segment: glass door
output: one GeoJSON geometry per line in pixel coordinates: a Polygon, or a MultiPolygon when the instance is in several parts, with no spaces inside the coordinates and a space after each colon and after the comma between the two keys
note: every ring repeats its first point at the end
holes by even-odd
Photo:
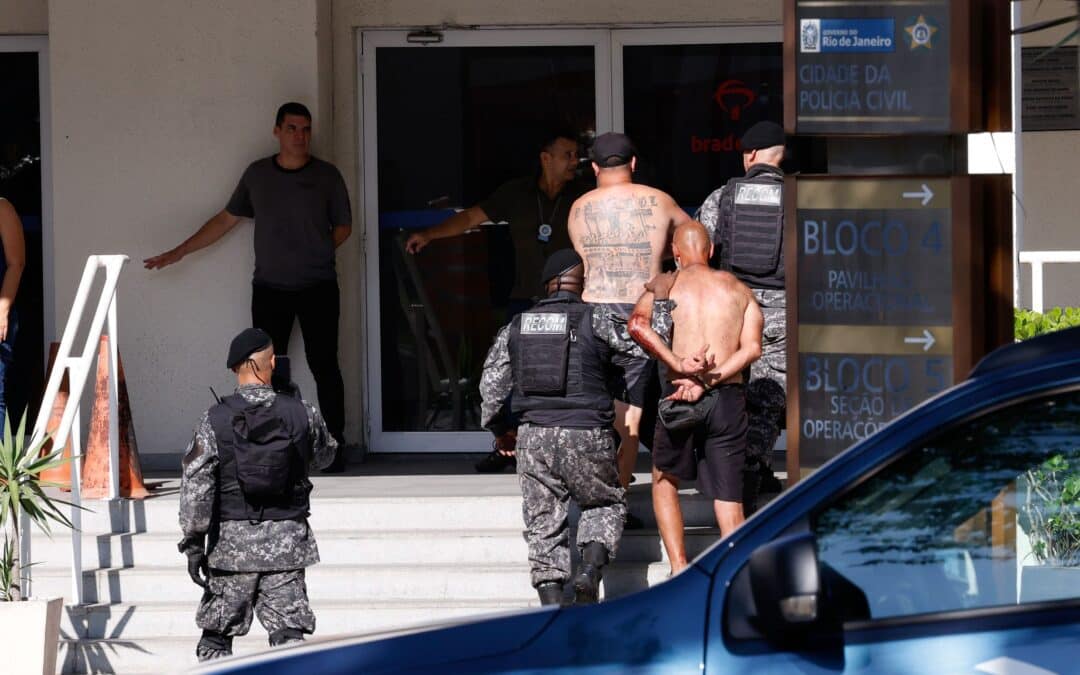
{"type": "Polygon", "coordinates": [[[52,250],[51,231],[51,181],[49,167],[49,121],[47,41],[45,37],[0,37],[0,90],[4,104],[0,110],[0,197],[6,198],[16,208],[23,226],[26,251],[26,264],[20,282],[13,310],[18,316],[12,363],[5,372],[7,408],[14,424],[26,409],[32,426],[44,385],[45,353],[45,335],[53,335],[52,260],[43,253],[52,250]]]}
{"type": "Polygon", "coordinates": [[[582,30],[492,31],[478,30],[419,34],[396,30],[360,33],[363,182],[366,243],[367,400],[373,452],[487,451],[491,436],[480,428],[479,374],[489,345],[514,308],[508,302],[517,262],[505,222],[488,223],[465,235],[433,241],[417,254],[407,252],[404,245],[411,233],[441,222],[458,211],[480,203],[507,181],[538,179],[540,142],[548,129],[574,129],[583,141],[611,128],[609,31],[582,30]]]}
{"type": "Polygon", "coordinates": [[[741,153],[735,141],[754,123],[766,119],[783,123],[783,58],[781,25],[682,29],[633,29],[612,31],[614,128],[633,138],[640,154],[637,180],[668,192],[689,213],[694,214],[705,198],[732,177],[743,174],[741,153]]]}

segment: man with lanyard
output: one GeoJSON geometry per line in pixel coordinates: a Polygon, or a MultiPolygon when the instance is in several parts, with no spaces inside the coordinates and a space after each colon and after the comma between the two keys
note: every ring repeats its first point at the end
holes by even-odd
{"type": "MultiPolygon", "coordinates": [[[[537,282],[545,258],[556,251],[571,246],[567,231],[567,218],[571,204],[582,191],[574,181],[578,164],[578,145],[575,132],[567,128],[548,132],[539,145],[540,175],[520,177],[505,182],[483,201],[452,216],[441,223],[411,235],[404,246],[409,253],[418,253],[432,241],[458,236],[487,222],[506,223],[514,251],[512,287],[509,292],[506,309],[510,317],[530,307],[542,294],[537,282]]],[[[513,453],[497,448],[476,465],[476,470],[483,473],[498,472],[515,465],[513,453]]]]}
{"type": "Polygon", "coordinates": [[[542,604],[561,604],[564,585],[571,577],[568,514],[569,499],[574,499],[582,509],[576,541],[584,563],[572,581],[578,603],[596,602],[603,567],[614,558],[623,529],[626,503],[616,466],[617,438],[614,429],[613,385],[621,380],[612,365],[613,357],[627,346],[606,318],[581,300],[585,272],[581,259],[573,249],[564,249],[549,257],[541,277],[548,296],[500,330],[486,358],[480,386],[482,398],[482,424],[494,433],[504,447],[516,448],[532,580],[542,604]]]}
{"type": "Polygon", "coordinates": [[[780,487],[771,470],[771,454],[786,416],[786,305],[785,296],[783,171],[779,168],[784,156],[785,138],[783,128],[774,122],[762,121],[752,126],[740,139],[745,176],[733,179],[709,195],[699,211],[699,220],[711,234],[717,254],[713,262],[718,268],[731,272],[751,289],[761,308],[764,319],[761,357],[751,365],[746,394],[749,421],[744,482],[743,504],[747,517],[756,510],[757,497],[762,487],[778,491],[780,487]]]}
{"type": "Polygon", "coordinates": [[[333,458],[337,444],[328,432],[319,412],[296,394],[277,394],[270,384],[275,361],[272,339],[264,331],[250,327],[235,337],[230,345],[226,364],[237,375],[237,391],[209,409],[200,420],[182,463],[179,518],[183,536],[178,548],[188,559],[188,574],[204,591],[196,616],[196,624],[204,631],[195,651],[200,661],[231,655],[233,637],[247,634],[254,612],[268,632],[271,646],[302,640],[315,629],[315,618],[308,601],[304,569],[320,561],[315,539],[307,520],[310,507],[308,469],[327,465],[333,458]]]}
{"type": "MultiPolygon", "coordinates": [[[[286,355],[294,321],[298,320],[304,340],[305,354],[317,388],[318,399],[328,427],[340,447],[344,445],[344,385],[338,362],[339,294],[334,252],[351,234],[351,210],[345,183],[336,167],[310,154],[312,123],[310,111],[301,103],[289,102],[278,109],[273,133],[279,144],[279,153],[254,162],[245,170],[226,207],[204,224],[198,231],[174,249],[144,260],[146,269],[160,269],[218,241],[244,218],[255,218],[255,261],[251,308],[253,324],[271,335],[276,353],[286,355]]],[[[343,471],[346,463],[341,452],[325,470],[330,473],[343,471]]]]}

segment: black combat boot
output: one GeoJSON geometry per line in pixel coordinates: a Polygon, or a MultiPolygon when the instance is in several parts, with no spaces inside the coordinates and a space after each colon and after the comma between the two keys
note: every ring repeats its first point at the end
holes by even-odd
{"type": "Polygon", "coordinates": [[[582,549],[582,564],[573,582],[576,604],[590,604],[598,602],[599,587],[602,576],[602,567],[608,563],[608,553],[604,545],[598,542],[588,542],[582,549]]]}
{"type": "Polygon", "coordinates": [[[563,591],[563,583],[554,581],[540,583],[536,588],[542,606],[543,605],[562,605],[564,596],[563,591]]]}
{"type": "Polygon", "coordinates": [[[199,661],[202,662],[213,659],[226,657],[232,655],[232,637],[223,635],[214,631],[204,630],[196,649],[196,654],[199,661]]]}

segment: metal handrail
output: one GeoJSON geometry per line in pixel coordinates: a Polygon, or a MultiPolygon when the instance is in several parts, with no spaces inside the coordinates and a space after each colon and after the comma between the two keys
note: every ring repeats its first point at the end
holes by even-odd
{"type": "Polygon", "coordinates": [[[1044,309],[1043,301],[1044,285],[1043,266],[1047,264],[1068,263],[1080,263],[1080,251],[1052,250],[1045,250],[1041,251],[1019,251],[1019,263],[1024,264],[1030,264],[1032,268],[1032,311],[1042,313],[1044,309]]]}
{"type": "MultiPolygon", "coordinates": [[[[81,399],[91,367],[97,354],[101,335],[108,335],[109,487],[110,500],[118,498],[120,493],[119,472],[118,361],[116,295],[120,272],[129,257],[125,255],[93,255],[88,257],[61,340],[53,367],[32,433],[31,442],[35,443],[44,438],[49,419],[65,373],[69,376],[70,391],[59,425],[53,436],[53,448],[63,448],[70,436],[72,451],[71,472],[72,572],[72,593],[76,604],[83,604],[81,542],[81,399]],[[98,270],[104,270],[105,276],[81,353],[72,356],[73,346],[98,270]]],[[[30,530],[25,520],[20,545],[22,561],[30,562],[30,530]]],[[[29,596],[31,579],[29,567],[23,567],[22,582],[29,596]]]]}

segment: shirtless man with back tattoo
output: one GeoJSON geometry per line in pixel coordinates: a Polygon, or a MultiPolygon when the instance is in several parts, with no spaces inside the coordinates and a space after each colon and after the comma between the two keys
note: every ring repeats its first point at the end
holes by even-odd
{"type": "Polygon", "coordinates": [[[723,537],[729,534],[743,522],[742,492],[747,423],[743,371],[761,355],[762,313],[752,291],[729,272],[709,268],[712,246],[708,232],[700,223],[692,221],[677,228],[671,245],[679,271],[661,275],[649,282],[630,319],[630,333],[650,353],[660,361],[664,396],[653,444],[653,504],[658,526],[674,575],[687,565],[678,490],[680,480],[697,480],[698,491],[713,499],[715,515],[723,537]],[[661,337],[653,326],[671,335],[661,337]]]}
{"type": "Polygon", "coordinates": [[[624,487],[628,485],[636,461],[643,405],[656,403],[644,401],[652,366],[650,356],[634,343],[627,330],[627,321],[645,282],[660,273],[662,260],[673,228],[691,219],[665,192],[647,186],[632,183],[632,174],[636,167],[636,150],[628,137],[618,133],[605,133],[596,138],[590,153],[598,187],[577,199],[571,208],[568,230],[571,241],[586,265],[583,301],[596,305],[608,318],[609,328],[630,346],[631,356],[616,359],[616,365],[625,373],[625,393],[616,402],[616,426],[620,436],[619,461],[620,481],[624,487]]]}

